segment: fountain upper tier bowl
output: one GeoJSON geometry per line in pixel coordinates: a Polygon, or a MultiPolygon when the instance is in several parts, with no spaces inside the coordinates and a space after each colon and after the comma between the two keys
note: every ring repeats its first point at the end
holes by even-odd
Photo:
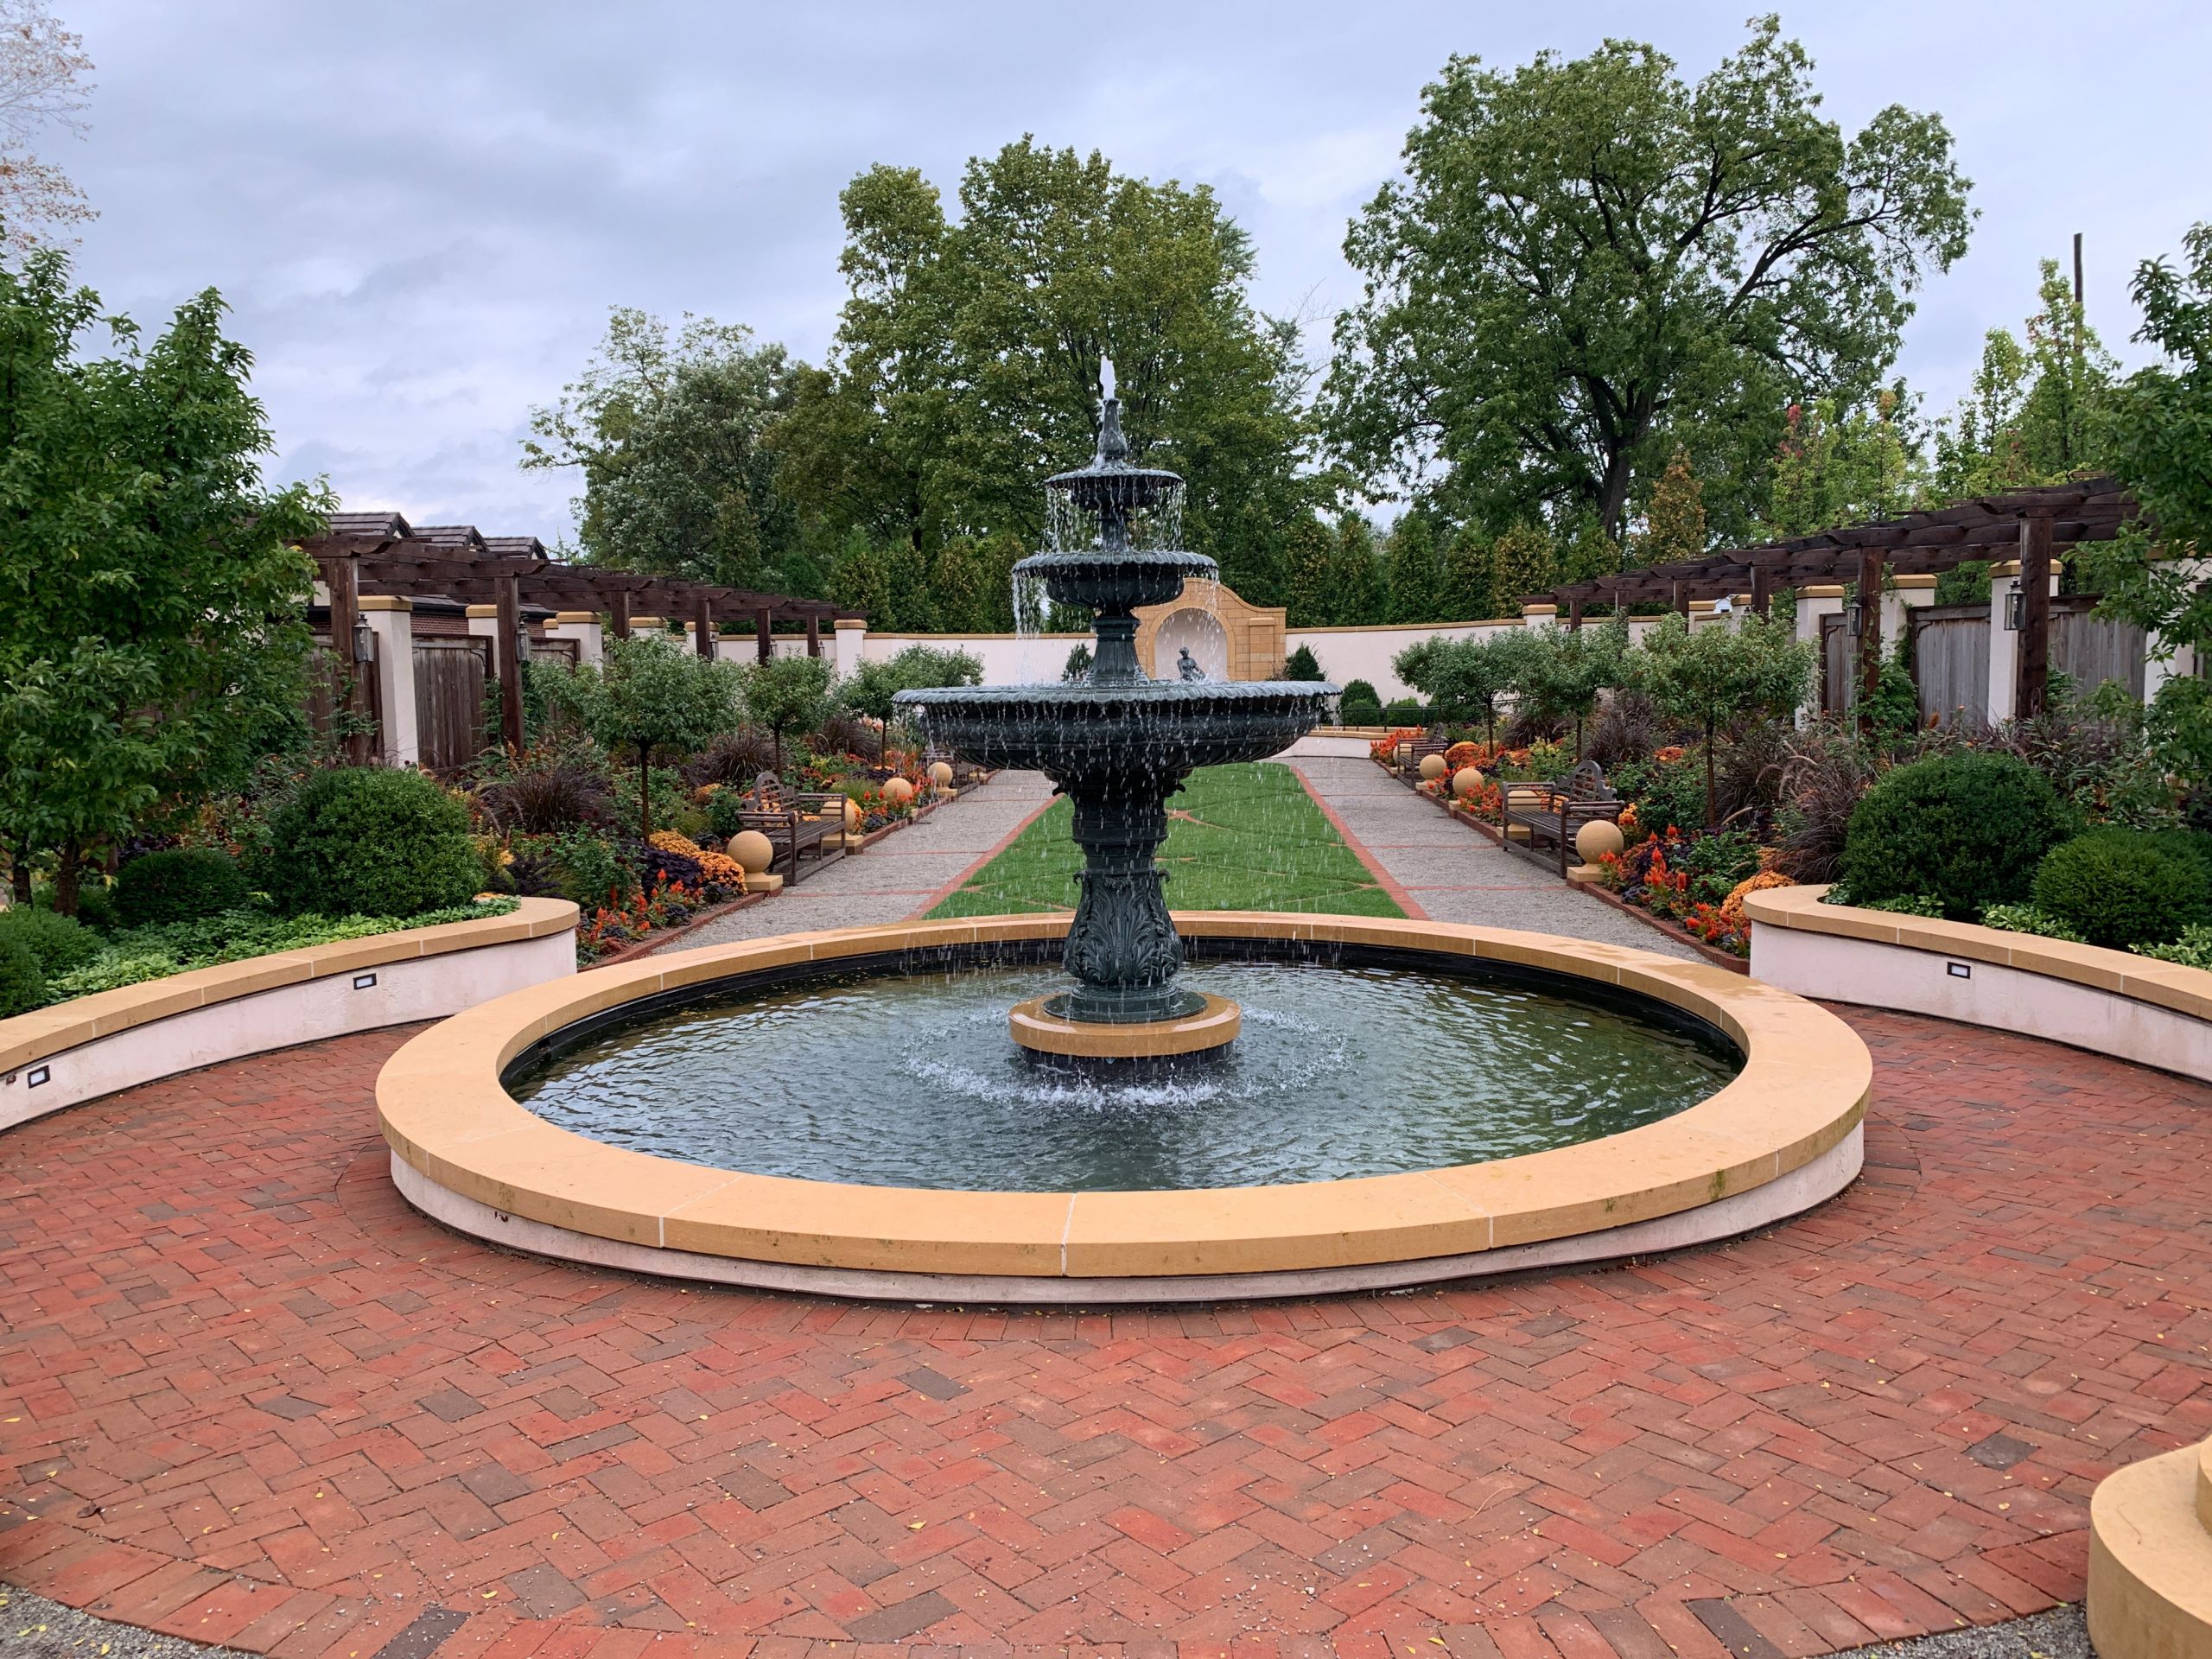
{"type": "Polygon", "coordinates": [[[1317,723],[1335,686],[1302,682],[1146,682],[1126,684],[1050,683],[948,688],[902,692],[898,702],[914,716],[928,738],[988,766],[1039,770],[1060,783],[1077,779],[1092,786],[1179,779],[1194,767],[1263,759],[1281,752],[1317,723]]]}

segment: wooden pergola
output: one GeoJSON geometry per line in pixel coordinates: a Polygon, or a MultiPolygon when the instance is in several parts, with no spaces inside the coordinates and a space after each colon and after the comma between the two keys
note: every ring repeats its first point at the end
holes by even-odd
{"type": "Polygon", "coordinates": [[[842,614],[832,604],[696,582],[557,563],[535,537],[484,537],[472,525],[413,526],[395,512],[331,514],[323,533],[304,544],[329,593],[332,638],[341,656],[355,626],[364,593],[403,597],[443,597],[497,607],[493,669],[501,686],[502,741],[517,748],[524,743],[520,639],[524,605],[605,615],[615,637],[630,638],[634,618],[654,616],[691,622],[698,654],[713,657],[720,619],[750,617],[762,661],[771,657],[776,623],[803,623],[810,656],[823,655],[822,624],[842,614]]]}
{"type": "MultiPolygon", "coordinates": [[[[1656,601],[1687,614],[1693,601],[1747,595],[1751,610],[1765,616],[1774,593],[1812,584],[1855,583],[1858,595],[1879,594],[1885,575],[1941,574],[1969,562],[2018,559],[2021,605],[2018,712],[2026,716],[2043,712],[2047,698],[2050,628],[2050,576],[2055,550],[2113,539],[2137,512],[2136,504],[2114,478],[2100,475],[2059,485],[1968,499],[1945,506],[1657,566],[1628,570],[1528,596],[1527,603],[1554,603],[1578,628],[1587,611],[1656,601]]],[[[1878,672],[1881,642],[1878,604],[1862,604],[1857,628],[1859,684],[1870,685],[1878,672]]]]}

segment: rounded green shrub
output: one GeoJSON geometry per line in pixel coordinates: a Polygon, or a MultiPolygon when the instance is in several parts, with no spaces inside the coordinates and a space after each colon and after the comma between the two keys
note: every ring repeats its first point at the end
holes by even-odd
{"type": "Polygon", "coordinates": [[[52,978],[84,966],[100,952],[102,942],[93,931],[73,918],[42,908],[20,906],[0,912],[0,938],[16,939],[31,953],[43,976],[52,978]]]}
{"type": "Polygon", "coordinates": [[[0,933],[0,1018],[10,1017],[41,1007],[46,1000],[45,976],[25,940],[11,933],[0,933]]]}
{"type": "Polygon", "coordinates": [[[2033,895],[2036,909],[2058,920],[2089,944],[2118,949],[2171,942],[2190,926],[2212,918],[2212,877],[2190,851],[2169,849],[2157,835],[2114,830],[2091,832],[2053,849],[2042,861],[2034,877],[2033,895]]]}
{"type": "Polygon", "coordinates": [[[115,908],[122,925],[134,927],[194,920],[244,907],[250,902],[250,884],[235,861],[221,853],[208,849],[173,849],[146,854],[124,865],[116,878],[115,908]]]}
{"type": "Polygon", "coordinates": [[[470,837],[467,811],[462,803],[422,772],[373,767],[345,767],[313,772],[270,818],[265,887],[278,906],[288,912],[401,917],[466,903],[481,888],[484,865],[470,837]]]}
{"type": "Polygon", "coordinates": [[[2074,815],[2042,773],[2016,757],[1990,752],[1936,755],[1891,770],[1871,787],[1851,814],[1840,865],[1852,900],[1863,904],[1918,895],[1932,896],[1950,920],[1973,921],[1987,904],[2018,902],[2027,897],[2036,868],[2047,852],[2075,830],[2074,815]]]}

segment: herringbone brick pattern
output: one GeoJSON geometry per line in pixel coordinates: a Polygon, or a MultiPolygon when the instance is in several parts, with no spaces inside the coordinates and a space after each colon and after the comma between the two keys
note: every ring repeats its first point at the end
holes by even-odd
{"type": "Polygon", "coordinates": [[[437,1656],[856,1655],[1078,1649],[1104,1656],[1449,1654],[1459,1659],[1776,1659],[2026,1612],[2082,1592],[2087,1495],[2109,1468],[2212,1431],[2212,1090],[2037,1043],[1899,1017],[1852,1013],[1880,1062],[1866,1179],[1817,1213],[1736,1243],[1617,1268],[1416,1294],[1191,1311],[1043,1314],[873,1307],[680,1287],[512,1257],[448,1234],[405,1209],[385,1180],[369,1100],[374,1069],[405,1033],[382,1033],[213,1069],[27,1126],[0,1138],[0,1577],[137,1624],[299,1659],[436,1651],[437,1656]]]}

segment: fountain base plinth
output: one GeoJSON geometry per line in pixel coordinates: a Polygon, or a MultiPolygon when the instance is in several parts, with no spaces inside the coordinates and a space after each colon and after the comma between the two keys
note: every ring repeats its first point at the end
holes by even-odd
{"type": "Polygon", "coordinates": [[[1199,995],[1196,1012],[1171,1020],[1104,1022],[1067,1019],[1050,1009],[1058,998],[1035,998],[1016,1005],[1009,1014],[1009,1032],[1016,1044],[1033,1053],[1077,1060],[1144,1060],[1196,1055],[1226,1048],[1241,1033],[1242,1010],[1236,1002],[1217,995],[1199,995]]]}

